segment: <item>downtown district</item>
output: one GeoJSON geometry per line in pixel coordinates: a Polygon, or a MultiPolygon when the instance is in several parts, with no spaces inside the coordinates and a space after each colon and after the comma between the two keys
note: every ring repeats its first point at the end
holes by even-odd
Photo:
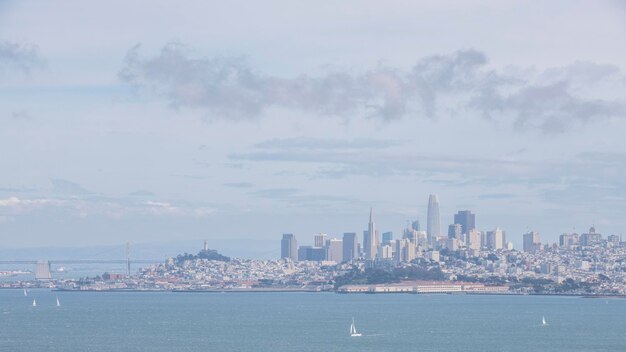
{"type": "Polygon", "coordinates": [[[395,239],[393,233],[386,232],[379,236],[371,209],[367,227],[359,244],[357,233],[344,233],[342,239],[328,238],[327,234],[315,234],[313,246],[298,246],[294,234],[283,234],[281,242],[281,260],[230,259],[205,246],[197,255],[187,254],[168,259],[162,264],[147,266],[134,275],[110,274],[77,280],[61,280],[45,277],[41,280],[0,284],[5,287],[48,287],[67,290],[99,290],[243,291],[334,291],[342,293],[389,293],[393,292],[422,293],[560,294],[583,295],[626,295],[626,244],[616,235],[603,236],[592,227],[585,234],[567,233],[560,235],[559,243],[543,244],[537,231],[523,234],[523,251],[513,249],[511,242],[507,242],[505,232],[498,228],[491,231],[480,231],[475,228],[475,214],[468,210],[458,211],[445,236],[441,232],[438,197],[431,194],[428,204],[427,231],[422,231],[417,220],[405,228],[400,238],[395,239]]]}

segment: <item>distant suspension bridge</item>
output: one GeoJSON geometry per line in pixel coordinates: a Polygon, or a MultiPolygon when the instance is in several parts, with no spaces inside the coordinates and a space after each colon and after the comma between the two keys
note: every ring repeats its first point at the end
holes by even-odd
{"type": "MultiPolygon", "coordinates": [[[[130,270],[131,264],[152,264],[161,262],[164,260],[131,260],[129,255],[130,251],[130,244],[126,243],[126,259],[110,260],[112,259],[69,259],[47,260],[0,260],[0,265],[35,265],[35,279],[42,280],[51,279],[51,267],[54,263],[56,265],[79,264],[126,264],[127,269],[127,273],[130,277],[130,270]]],[[[110,249],[104,253],[112,251],[110,249]]],[[[96,257],[102,253],[95,255],[96,257]]]]}

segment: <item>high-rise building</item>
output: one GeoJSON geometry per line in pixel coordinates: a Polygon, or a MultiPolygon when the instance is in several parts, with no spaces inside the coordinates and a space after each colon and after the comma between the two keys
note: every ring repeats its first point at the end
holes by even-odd
{"type": "Polygon", "coordinates": [[[314,247],[324,247],[325,245],[327,235],[323,233],[319,233],[314,235],[314,247]]]}
{"type": "Polygon", "coordinates": [[[475,223],[475,215],[469,210],[458,211],[454,216],[454,224],[460,224],[462,228],[461,229],[461,234],[466,234],[470,231],[476,228],[475,223]]]}
{"type": "Polygon", "coordinates": [[[327,260],[332,261],[339,263],[343,262],[343,241],[338,239],[331,239],[328,241],[327,252],[327,260]]]}
{"type": "Polygon", "coordinates": [[[417,219],[411,223],[411,228],[416,231],[420,231],[421,230],[420,225],[419,219],[418,221],[417,219]]]}
{"type": "Polygon", "coordinates": [[[450,224],[448,228],[448,238],[453,238],[459,240],[461,239],[461,235],[463,234],[462,229],[462,225],[457,223],[453,224],[450,224]]]}
{"type": "Polygon", "coordinates": [[[599,233],[597,233],[594,226],[593,226],[589,229],[588,233],[583,233],[581,236],[581,244],[584,246],[588,246],[600,243],[603,236],[599,233]]]}
{"type": "Polygon", "coordinates": [[[532,252],[543,249],[542,248],[541,241],[539,233],[535,231],[530,232],[523,235],[523,248],[524,252],[532,252]]]}
{"type": "Polygon", "coordinates": [[[487,247],[490,249],[495,249],[495,250],[504,248],[505,242],[504,232],[500,228],[496,228],[495,230],[487,232],[486,237],[487,247]]]}
{"type": "Polygon", "coordinates": [[[386,232],[382,234],[382,243],[387,243],[393,240],[393,232],[386,232]]]}
{"type": "Polygon", "coordinates": [[[298,261],[322,261],[327,260],[327,249],[322,247],[304,246],[300,246],[298,249],[298,261]]]}
{"type": "Polygon", "coordinates": [[[358,257],[358,244],[357,237],[356,233],[343,233],[343,261],[350,261],[358,257]]]}
{"type": "Polygon", "coordinates": [[[467,237],[468,247],[473,250],[478,251],[481,249],[482,244],[481,237],[482,237],[480,232],[475,229],[474,229],[469,232],[467,237]]]}
{"type": "Polygon", "coordinates": [[[432,193],[429,197],[427,217],[427,234],[429,242],[432,242],[434,238],[440,237],[441,233],[440,220],[439,207],[439,203],[438,196],[432,193]]]}
{"type": "Polygon", "coordinates": [[[297,243],[295,236],[292,234],[283,234],[281,242],[281,258],[289,258],[297,262],[298,258],[297,243]]]}
{"type": "Polygon", "coordinates": [[[415,250],[416,252],[415,244],[407,239],[400,239],[395,241],[396,247],[395,253],[396,257],[396,261],[401,262],[409,262],[415,259],[415,250]]]}
{"type": "Polygon", "coordinates": [[[368,230],[364,231],[364,237],[363,242],[365,259],[373,259],[376,257],[378,245],[377,233],[375,227],[373,215],[373,209],[370,209],[370,218],[368,226],[368,230]]]}

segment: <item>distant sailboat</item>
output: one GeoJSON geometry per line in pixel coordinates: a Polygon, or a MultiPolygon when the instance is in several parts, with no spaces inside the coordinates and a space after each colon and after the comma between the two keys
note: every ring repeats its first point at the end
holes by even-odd
{"type": "Polygon", "coordinates": [[[37,306],[36,300],[34,299],[32,303],[32,306],[35,307],[37,306]]]}
{"type": "Polygon", "coordinates": [[[25,290],[24,288],[23,293],[25,297],[28,296],[28,293],[26,289],[25,290]]]}
{"type": "Polygon", "coordinates": [[[59,307],[61,306],[60,302],[57,296],[56,299],[56,306],[59,307]]]}
{"type": "Polygon", "coordinates": [[[350,326],[350,336],[353,337],[358,337],[362,336],[362,334],[357,332],[356,327],[355,329],[354,317],[350,326]]]}
{"type": "Polygon", "coordinates": [[[542,326],[544,326],[548,325],[546,321],[545,316],[543,316],[542,319],[542,326]]]}

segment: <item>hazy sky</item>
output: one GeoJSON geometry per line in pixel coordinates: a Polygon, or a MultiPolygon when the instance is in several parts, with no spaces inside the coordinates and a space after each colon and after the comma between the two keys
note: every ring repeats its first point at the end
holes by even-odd
{"type": "Polygon", "coordinates": [[[428,193],[440,195],[443,232],[458,209],[474,210],[480,230],[502,227],[517,246],[526,230],[537,229],[545,240],[555,241],[561,232],[586,230],[593,223],[602,234],[622,234],[626,225],[626,6],[620,1],[241,1],[198,2],[148,1],[0,1],[0,246],[83,245],[199,238],[217,239],[240,238],[279,240],[283,232],[294,232],[301,243],[311,243],[313,232],[335,234],[366,229],[370,205],[374,209],[379,230],[399,233],[408,220],[419,219],[425,229],[428,193]]]}

